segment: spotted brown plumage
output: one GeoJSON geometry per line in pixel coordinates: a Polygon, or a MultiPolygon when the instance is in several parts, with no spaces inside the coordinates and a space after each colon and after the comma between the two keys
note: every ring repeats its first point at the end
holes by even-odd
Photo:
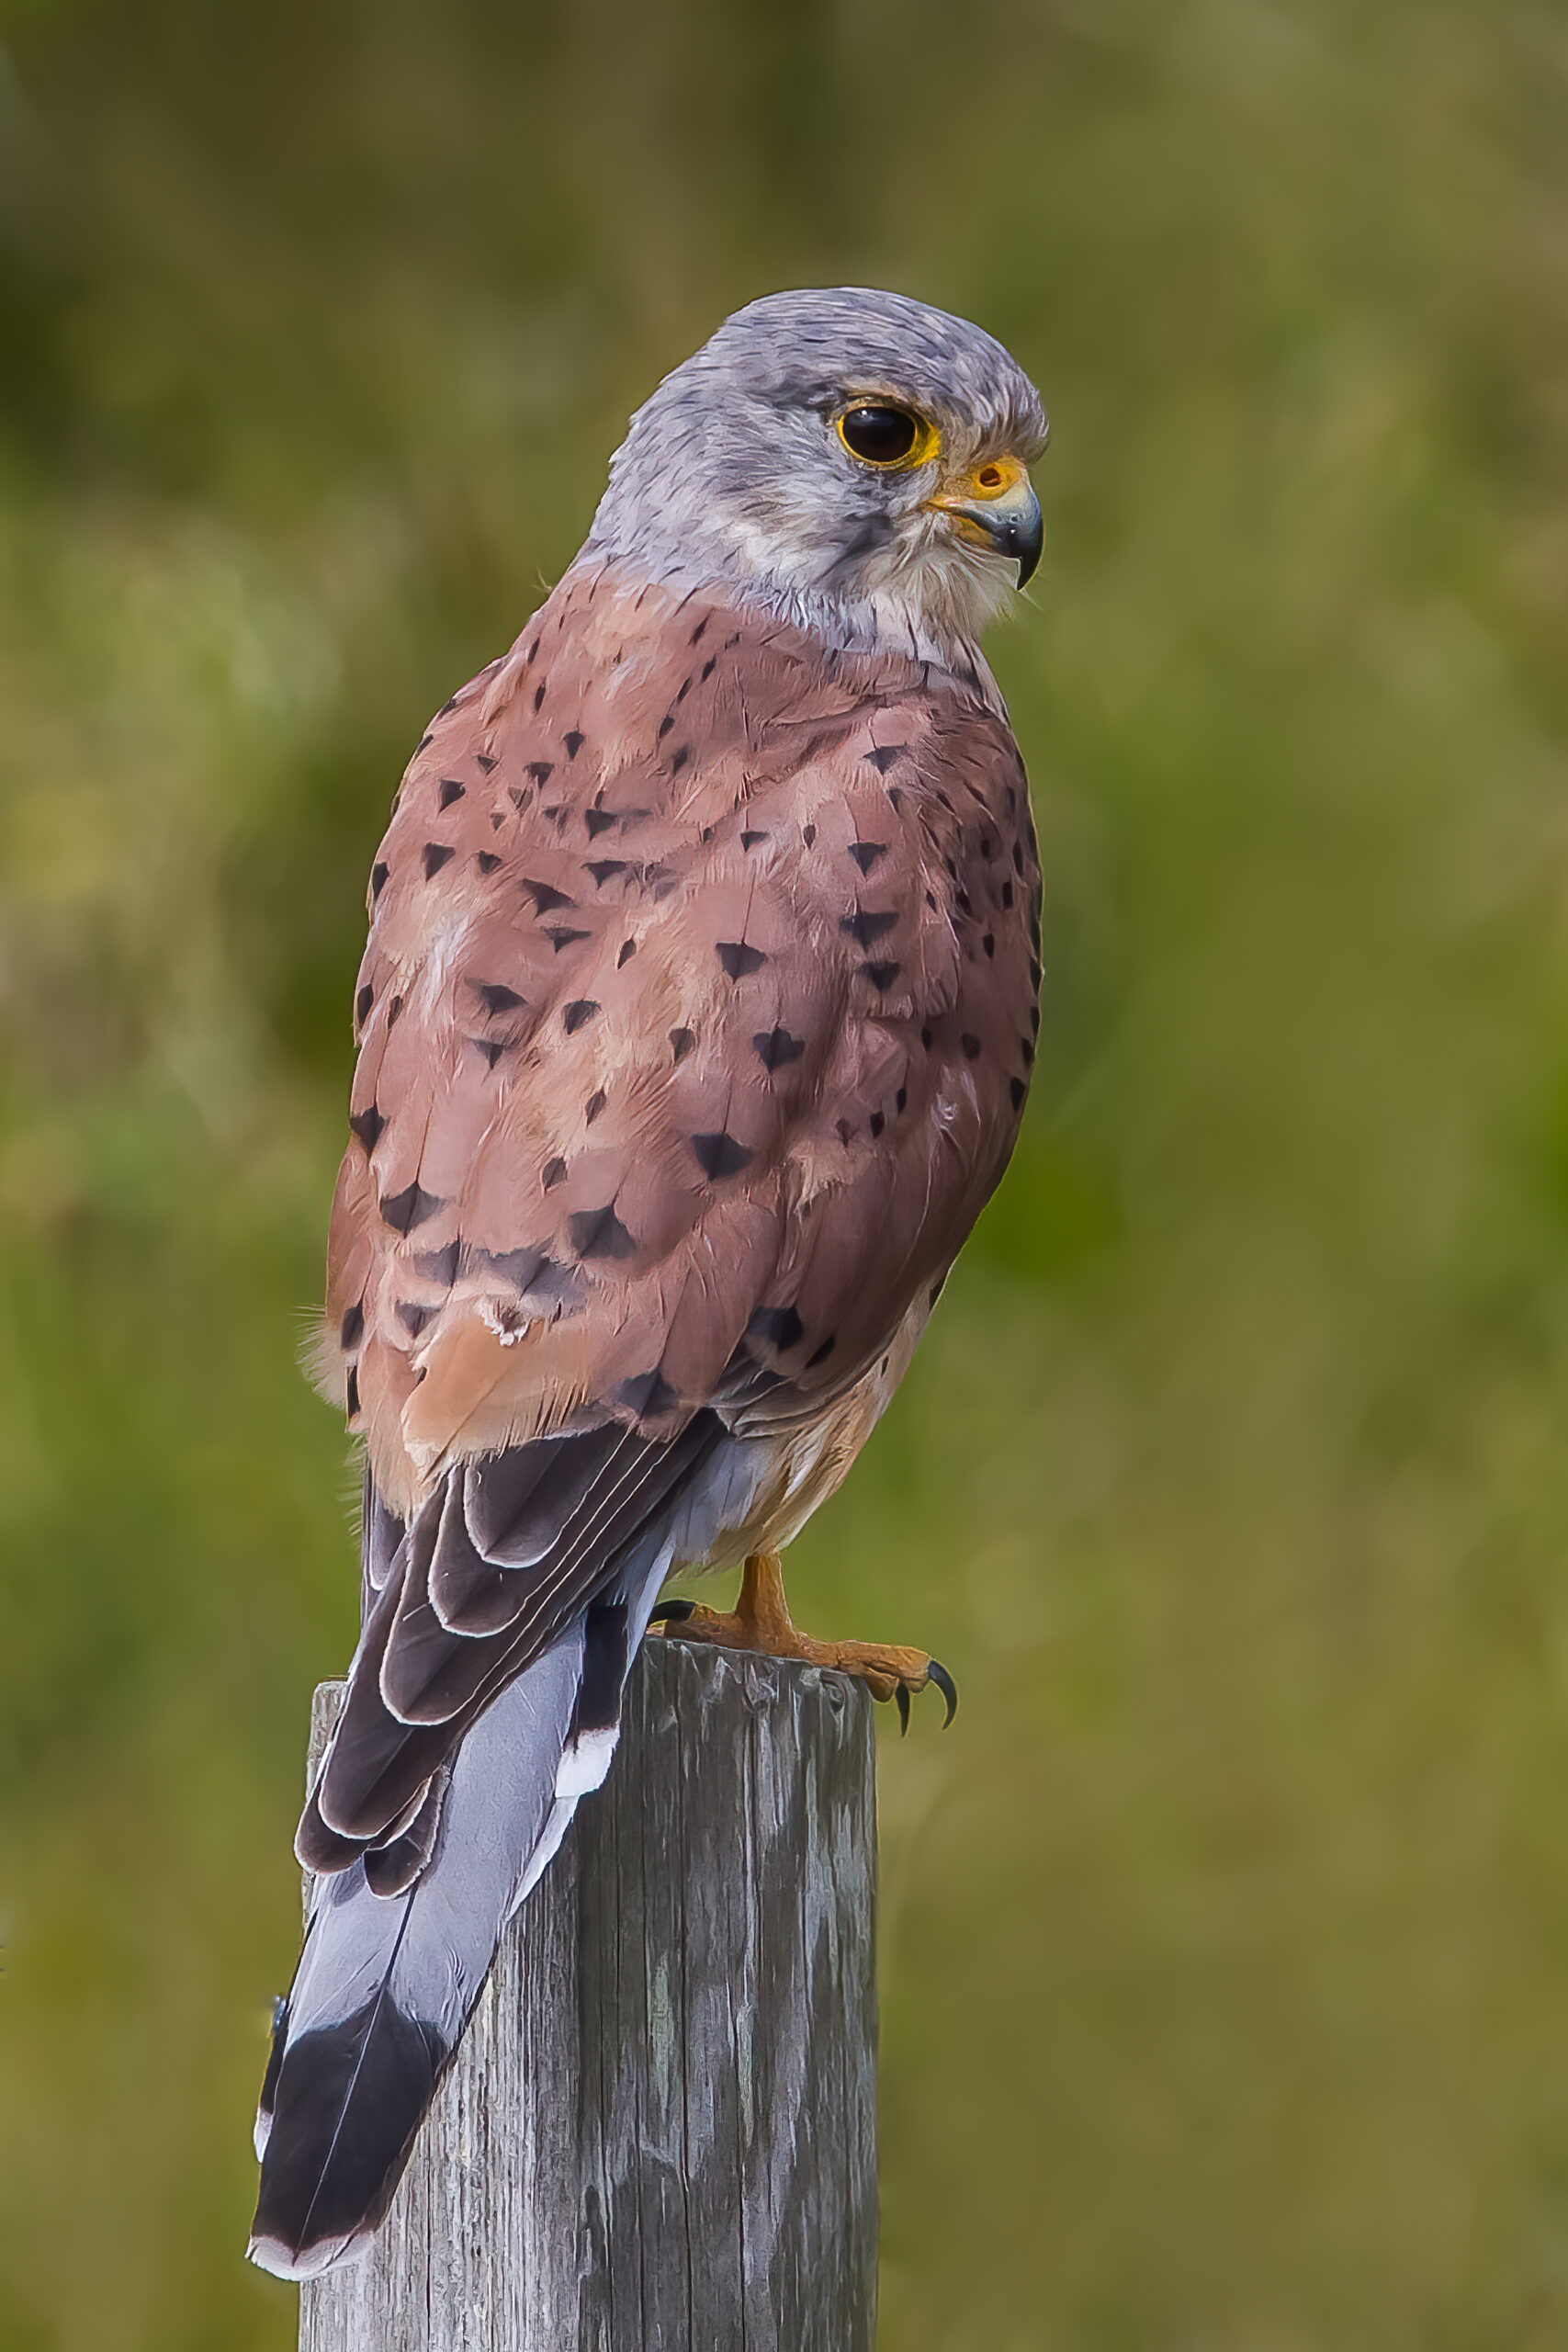
{"type": "Polygon", "coordinates": [[[566,1425],[585,1405],[646,1426],[618,1392],[642,1374],[660,1374],[666,1420],[710,1399],[757,1311],[789,1308],[801,1325],[786,1370],[790,1408],[841,1397],[892,1338],[920,1290],[945,1271],[1010,1152],[1030,1065],[1038,873],[1022,769],[1004,720],[972,689],[931,686],[909,660],[846,656],[829,677],[801,635],[709,603],[654,597],[603,568],[565,582],[505,660],[459,695],[412,764],[377,862],[386,866],[359,983],[369,993],[332,1232],[327,1323],[353,1318],[362,1428],[378,1491],[411,1509],[440,1468],[566,1425]],[[441,815],[446,856],[430,875],[426,834],[441,815]]]}
{"type": "MultiPolygon", "coordinates": [[[[1044,433],[1032,390],[988,338],[891,297],[802,297],[803,355],[834,336],[840,400],[906,379],[952,447],[897,493],[844,449],[830,458],[844,547],[801,542],[796,489],[749,508],[743,555],[691,527],[669,548],[635,462],[651,433],[677,452],[662,492],[680,508],[683,383],[745,321],[743,395],[775,366],[773,305],[739,315],[636,419],[586,549],[511,650],[446,703],[418,744],[372,865],[347,1142],[333,1208],[320,1375],[365,1446],[364,1627],[342,1716],[299,1824],[299,1854],[323,1881],[263,2104],[266,2156],[253,2253],[286,2275],[307,2275],[356,2250],[385,2209],[423,2109],[482,1984],[501,1926],[610,1761],[625,1676],[671,1567],[749,1561],[739,1617],[691,1623],[705,1638],[775,1642],[863,1673],[884,1697],[925,1680],[924,1654],[846,1645],[820,1654],[789,1627],[773,1557],[847,1471],[902,1374],[953,1260],[1009,1159],[1025,1102],[1037,1026],[1039,873],[1022,763],[973,636],[996,589],[997,555],[1028,558],[1031,493],[1011,449],[1033,456],[1044,433]],[[756,571],[760,512],[771,514],[773,570],[756,571]],[[874,373],[854,339],[869,319],[874,373]]],[[[800,398],[811,436],[832,429],[809,370],[800,398]]],[[[728,475],[707,486],[715,518],[731,495],[728,475]]]]}

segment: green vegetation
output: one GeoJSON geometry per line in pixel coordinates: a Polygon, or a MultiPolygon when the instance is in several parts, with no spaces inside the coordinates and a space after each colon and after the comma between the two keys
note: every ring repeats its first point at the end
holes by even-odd
{"type": "Polygon", "coordinates": [[[1135,0],[574,8],[12,0],[0,90],[0,2348],[18,2352],[283,2352],[293,2297],[241,2263],[266,2000],[289,1976],[298,1922],[288,1850],[310,1685],[347,1656],[355,1604],[344,1438],[294,1369],[342,1128],[364,878],[396,776],[430,709],[509,639],[578,541],[628,407],[737,301],[780,284],[885,281],[983,319],[1032,368],[1056,424],[1041,481],[1052,535],[1032,602],[993,649],[1032,769],[1047,871],[1047,1025],[1023,1148],[867,1461],[794,1554],[792,1597],[813,1629],[929,1641],[960,1675],[964,1712],[944,1740],[931,1712],[885,1754],[885,2321],[887,2352],[1540,2352],[1568,2335],[1568,22],[1551,0],[1135,0]]]}

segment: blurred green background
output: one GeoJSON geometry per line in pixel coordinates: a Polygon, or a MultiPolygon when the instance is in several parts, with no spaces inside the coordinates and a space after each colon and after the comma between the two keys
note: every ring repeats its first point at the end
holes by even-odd
{"type": "Polygon", "coordinates": [[[1025,1139],[889,1422],[793,1558],[797,1611],[817,1629],[930,1642],[964,1686],[958,1726],[884,1747],[884,2346],[896,2352],[1500,2352],[1568,2341],[1568,13],[1545,0],[987,0],[556,7],[387,0],[6,0],[0,75],[0,2347],[15,2352],[283,2352],[295,2298],[242,2263],[266,2002],[291,1972],[298,1902],[288,1851],[310,1684],[346,1658],[356,1604],[345,1438],[294,1368],[343,1128],[364,877],[399,771],[430,709],[510,639],[579,541],[629,407],[732,306],[771,287],[886,282],[983,320],[1037,375],[1054,418],[1045,566],[993,651],[1033,775],[1047,875],[1047,1023],[1025,1139]]]}

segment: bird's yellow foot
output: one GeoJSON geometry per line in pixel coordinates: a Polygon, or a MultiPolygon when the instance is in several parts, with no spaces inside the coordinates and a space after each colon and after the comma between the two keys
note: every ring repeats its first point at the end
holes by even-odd
{"type": "Polygon", "coordinates": [[[956,1685],[940,1662],[916,1648],[859,1642],[822,1643],[801,1634],[794,1625],[788,1611],[778,1554],[761,1553],[746,1559],[735,1611],[722,1612],[682,1600],[661,1601],[652,1613],[660,1627],[683,1641],[705,1643],[814,1664],[863,1680],[876,1701],[896,1700],[904,1729],[908,1730],[911,1695],[931,1685],[941,1690],[945,1703],[944,1726],[952,1721],[957,1707],[956,1685]]]}

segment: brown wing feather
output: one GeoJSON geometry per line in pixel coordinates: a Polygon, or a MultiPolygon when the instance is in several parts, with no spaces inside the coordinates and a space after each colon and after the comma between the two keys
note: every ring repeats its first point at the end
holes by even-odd
{"type": "Polygon", "coordinates": [[[454,698],[419,747],[377,859],[370,935],[356,999],[361,1049],[329,1264],[329,1326],[381,1492],[410,1511],[444,1464],[607,1417],[666,1430],[713,1394],[759,1309],[800,1322],[791,1345],[773,1351],[796,1394],[829,1401],[886,1346],[919,1290],[943,1273],[1011,1148],[1032,1053],[1037,871],[1021,766],[1005,722],[983,700],[899,660],[830,660],[795,632],[595,572],[564,583],[502,662],[454,698]]]}

